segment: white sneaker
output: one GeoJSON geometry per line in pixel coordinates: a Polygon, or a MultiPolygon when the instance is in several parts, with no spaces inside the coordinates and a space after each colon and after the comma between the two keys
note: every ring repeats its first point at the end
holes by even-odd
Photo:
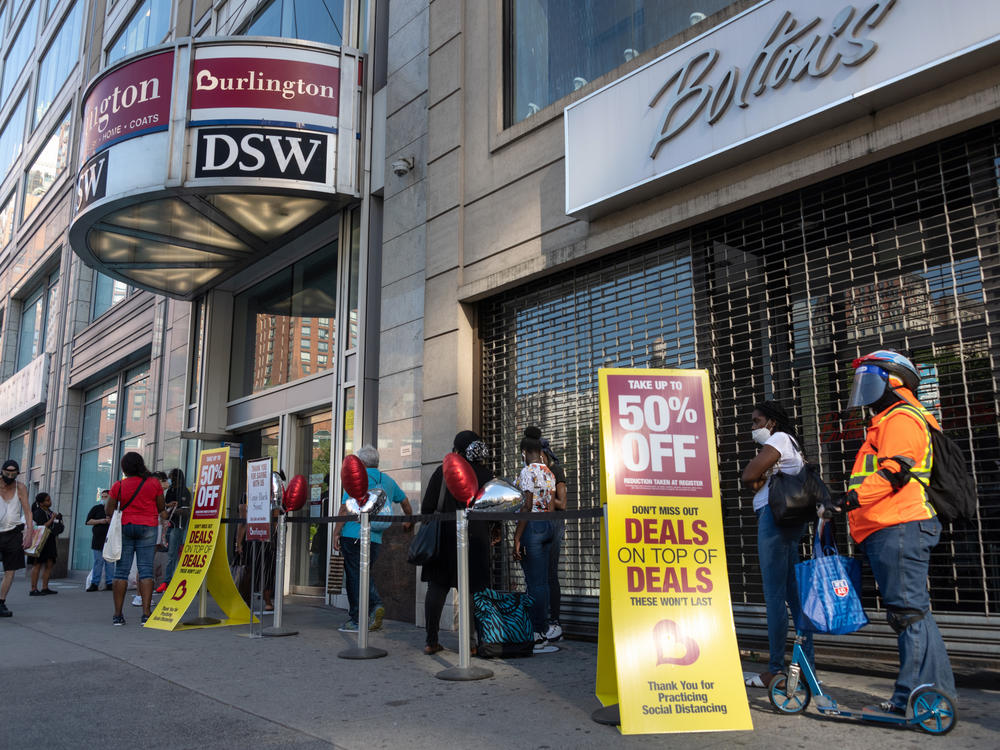
{"type": "Polygon", "coordinates": [[[534,636],[534,644],[533,651],[536,653],[540,651],[548,646],[548,642],[545,637],[545,636],[535,631],[534,636]]]}
{"type": "Polygon", "coordinates": [[[142,605],[142,600],[141,596],[137,594],[133,596],[132,602],[132,606],[141,607],[142,605]]]}
{"type": "Polygon", "coordinates": [[[563,631],[561,627],[558,623],[553,622],[550,626],[545,634],[546,641],[558,641],[562,639],[563,635],[563,631]]]}

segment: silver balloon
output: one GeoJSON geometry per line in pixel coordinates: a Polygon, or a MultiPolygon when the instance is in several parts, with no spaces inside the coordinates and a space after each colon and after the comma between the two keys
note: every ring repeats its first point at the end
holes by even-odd
{"type": "Polygon", "coordinates": [[[365,512],[373,516],[378,515],[388,501],[387,495],[383,489],[378,488],[373,490],[368,491],[364,504],[359,507],[357,500],[350,497],[345,501],[345,505],[349,513],[354,514],[365,512]]]}
{"type": "Polygon", "coordinates": [[[491,479],[484,484],[475,495],[471,510],[476,511],[507,512],[516,512],[522,507],[524,500],[522,491],[503,479],[491,479]]]}
{"type": "Polygon", "coordinates": [[[276,507],[280,505],[284,494],[285,487],[285,483],[278,472],[272,472],[271,479],[271,501],[272,507],[276,507]]]}

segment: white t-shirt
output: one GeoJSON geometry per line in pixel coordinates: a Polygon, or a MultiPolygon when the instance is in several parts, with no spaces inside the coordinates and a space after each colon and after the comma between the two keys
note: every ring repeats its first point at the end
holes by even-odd
{"type": "Polygon", "coordinates": [[[804,465],[804,460],[796,444],[788,434],[783,432],[774,433],[764,444],[770,446],[779,452],[779,460],[766,472],[765,483],[755,494],[753,500],[753,507],[754,513],[768,504],[769,490],[768,481],[774,472],[778,471],[790,474],[797,474],[804,465]]]}
{"type": "Polygon", "coordinates": [[[0,496],[0,533],[9,531],[24,522],[22,515],[22,510],[18,494],[15,488],[13,499],[12,497],[9,501],[0,496]]]}

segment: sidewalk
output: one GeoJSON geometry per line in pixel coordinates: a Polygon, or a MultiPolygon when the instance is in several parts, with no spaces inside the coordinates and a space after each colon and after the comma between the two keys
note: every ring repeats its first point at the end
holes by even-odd
{"type": "MultiPolygon", "coordinates": [[[[284,624],[301,631],[293,637],[250,639],[248,626],[171,633],[144,630],[139,624],[140,610],[125,603],[126,627],[111,627],[111,592],[84,593],[82,583],[67,579],[53,583],[60,595],[29,599],[20,573],[7,601],[15,616],[0,621],[0,675],[8,697],[0,703],[0,724],[5,732],[4,748],[248,748],[448,748],[710,748],[870,748],[878,744],[905,742],[907,747],[1000,747],[1000,690],[960,688],[960,722],[946,738],[934,738],[919,731],[820,719],[812,708],[796,718],[772,712],[764,690],[749,691],[754,732],[622,737],[616,729],[595,724],[588,717],[599,705],[593,695],[596,643],[564,642],[560,653],[506,662],[473,661],[495,671],[492,679],[467,683],[441,682],[433,674],[457,663],[457,634],[442,633],[447,651],[430,658],[422,654],[423,630],[391,620],[369,642],[390,652],[386,658],[362,662],[337,659],[337,652],[357,642],[335,628],[345,619],[343,611],[297,603],[286,605],[284,624]]],[[[889,695],[892,680],[820,670],[826,686],[845,704],[861,705],[889,695]]]]}

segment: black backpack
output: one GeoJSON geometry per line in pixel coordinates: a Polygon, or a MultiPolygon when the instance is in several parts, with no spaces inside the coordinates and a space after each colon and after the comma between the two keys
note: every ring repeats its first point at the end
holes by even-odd
{"type": "Polygon", "coordinates": [[[918,410],[908,404],[910,413],[919,414],[930,432],[932,453],[932,468],[929,483],[925,484],[915,477],[911,477],[926,487],[928,497],[942,522],[947,523],[970,521],[976,517],[977,501],[977,487],[970,473],[964,455],[958,445],[941,431],[932,427],[918,410]]]}

